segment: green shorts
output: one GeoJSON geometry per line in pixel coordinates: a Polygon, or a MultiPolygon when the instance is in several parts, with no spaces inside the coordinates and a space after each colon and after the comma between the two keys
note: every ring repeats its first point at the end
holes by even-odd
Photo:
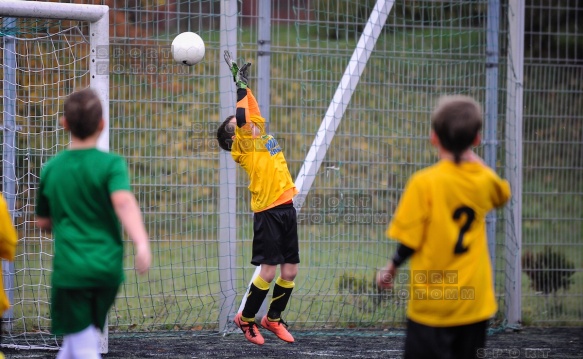
{"type": "Polygon", "coordinates": [[[115,300],[119,287],[118,285],[113,287],[83,288],[76,289],[66,288],[52,288],[51,293],[51,309],[52,333],[56,335],[65,335],[80,332],[92,324],[99,329],[103,330],[108,313],[115,300]]]}

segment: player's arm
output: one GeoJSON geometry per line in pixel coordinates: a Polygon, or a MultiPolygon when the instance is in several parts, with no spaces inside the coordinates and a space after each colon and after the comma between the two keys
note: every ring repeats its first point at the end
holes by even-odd
{"type": "Polygon", "coordinates": [[[251,64],[249,61],[239,68],[238,64],[233,60],[229,51],[224,51],[224,58],[233,76],[233,79],[237,88],[237,103],[235,116],[237,125],[240,129],[250,122],[251,114],[255,117],[260,117],[260,112],[258,104],[256,100],[248,86],[249,70],[251,64]]]}
{"type": "Polygon", "coordinates": [[[43,230],[50,231],[52,230],[52,221],[50,217],[50,213],[49,204],[47,199],[44,195],[44,184],[43,177],[45,174],[45,172],[41,172],[41,179],[37,193],[37,196],[35,202],[35,213],[36,217],[35,222],[35,226],[43,230]]]}
{"type": "Polygon", "coordinates": [[[250,116],[249,105],[249,97],[247,96],[248,88],[237,88],[237,101],[236,114],[235,112],[237,127],[241,128],[246,125],[249,120],[250,116]]]}
{"type": "MultiPolygon", "coordinates": [[[[509,199],[511,195],[511,190],[508,181],[504,180],[500,178],[495,174],[495,178],[494,191],[492,200],[496,208],[503,206],[509,199]]],[[[489,166],[484,162],[482,158],[472,151],[470,151],[470,161],[479,163],[484,166],[489,168],[489,166]]]]}
{"type": "Polygon", "coordinates": [[[236,114],[235,114],[238,128],[241,128],[247,124],[251,123],[258,126],[263,127],[265,120],[261,116],[260,110],[257,101],[252,92],[249,88],[239,88],[237,91],[237,103],[236,114]]]}
{"type": "Polygon", "coordinates": [[[493,197],[493,201],[496,208],[503,206],[510,198],[511,192],[510,186],[508,181],[503,179],[497,178],[497,182],[495,184],[495,189],[493,197]]]}
{"type": "Polygon", "coordinates": [[[400,267],[407,259],[413,255],[414,251],[415,250],[401,243],[398,246],[396,251],[394,255],[393,254],[392,262],[396,268],[400,267]]]}
{"type": "Polygon", "coordinates": [[[429,211],[428,202],[425,197],[424,190],[424,185],[420,181],[419,176],[413,176],[408,182],[399,201],[392,220],[386,233],[388,237],[399,241],[399,245],[392,259],[390,260],[385,269],[381,270],[377,276],[377,285],[382,289],[387,289],[393,286],[392,280],[399,266],[407,260],[421,244],[429,211]]]}
{"type": "Polygon", "coordinates": [[[36,218],[36,222],[35,223],[38,228],[49,231],[52,229],[52,220],[48,217],[41,217],[37,216],[36,218]]]}
{"type": "Polygon", "coordinates": [[[237,100],[236,115],[237,126],[240,128],[250,122],[251,116],[256,121],[262,120],[260,110],[257,101],[252,92],[248,87],[248,70],[252,63],[247,63],[240,68],[235,76],[235,80],[237,87],[237,100]]]}
{"type": "Polygon", "coordinates": [[[143,223],[142,215],[135,197],[132,192],[124,190],[119,190],[112,193],[111,198],[114,209],[127,234],[133,242],[136,249],[135,267],[139,274],[147,272],[151,264],[152,257],[149,243],[148,234],[143,223]]]}
{"type": "Polygon", "coordinates": [[[413,249],[401,243],[398,246],[396,251],[392,258],[387,264],[385,268],[378,271],[377,277],[377,286],[382,289],[388,289],[392,288],[397,270],[407,259],[413,255],[414,251],[413,249]]]}

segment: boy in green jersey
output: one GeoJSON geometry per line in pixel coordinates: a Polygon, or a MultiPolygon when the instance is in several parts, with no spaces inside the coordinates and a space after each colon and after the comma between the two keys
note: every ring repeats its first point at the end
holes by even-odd
{"type": "Polygon", "coordinates": [[[52,333],[65,336],[57,359],[77,358],[100,359],[98,329],[103,331],[108,311],[114,302],[119,286],[124,281],[122,225],[136,248],[135,267],[139,274],[145,274],[151,265],[151,253],[148,237],[137,201],[131,190],[126,162],[120,155],[104,152],[96,148],[98,138],[104,127],[101,102],[96,93],[89,88],[70,94],[64,104],[64,114],[60,122],[71,135],[71,142],[68,149],[59,153],[45,164],[41,171],[40,182],[36,199],[36,225],[44,230],[52,230],[54,238],[54,249],[51,302],[52,333]]]}
{"type": "Polygon", "coordinates": [[[486,232],[485,219],[488,212],[505,204],[510,196],[509,184],[488,167],[472,150],[472,146],[477,146],[480,142],[479,132],[482,126],[482,109],[476,101],[466,96],[444,96],[439,102],[432,115],[430,141],[438,150],[439,162],[412,175],[406,186],[388,229],[387,236],[400,242],[394,255],[385,268],[377,274],[377,283],[380,288],[392,288],[397,268],[411,256],[410,275],[408,285],[409,300],[407,312],[407,331],[405,343],[405,358],[423,359],[456,358],[462,359],[475,358],[480,348],[484,348],[488,321],[497,311],[486,232]]]}

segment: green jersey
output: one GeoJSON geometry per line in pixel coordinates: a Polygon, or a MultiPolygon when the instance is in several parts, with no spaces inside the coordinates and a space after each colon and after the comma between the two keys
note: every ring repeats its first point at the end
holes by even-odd
{"type": "Polygon", "coordinates": [[[54,251],[52,283],[54,287],[67,288],[80,288],[118,285],[124,280],[123,267],[123,249],[121,225],[114,210],[111,200],[111,194],[119,190],[131,190],[126,162],[120,155],[103,152],[95,148],[64,150],[45,164],[41,172],[39,189],[36,198],[36,216],[51,218],[54,238],[54,251]]]}

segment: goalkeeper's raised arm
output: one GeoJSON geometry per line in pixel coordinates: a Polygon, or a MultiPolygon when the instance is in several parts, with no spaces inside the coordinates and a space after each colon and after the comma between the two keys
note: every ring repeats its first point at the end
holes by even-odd
{"type": "MultiPolygon", "coordinates": [[[[236,127],[240,129],[238,133],[240,138],[245,139],[252,139],[265,134],[265,119],[261,115],[258,103],[252,92],[248,87],[248,72],[251,65],[250,61],[239,67],[232,58],[229,52],[225,51],[224,58],[232,74],[237,90],[237,104],[235,114],[227,117],[219,127],[217,131],[217,141],[222,149],[228,151],[232,151],[233,142],[235,137],[236,127]]],[[[246,152],[252,148],[245,141],[243,146],[238,146],[241,151],[246,152]]]]}

